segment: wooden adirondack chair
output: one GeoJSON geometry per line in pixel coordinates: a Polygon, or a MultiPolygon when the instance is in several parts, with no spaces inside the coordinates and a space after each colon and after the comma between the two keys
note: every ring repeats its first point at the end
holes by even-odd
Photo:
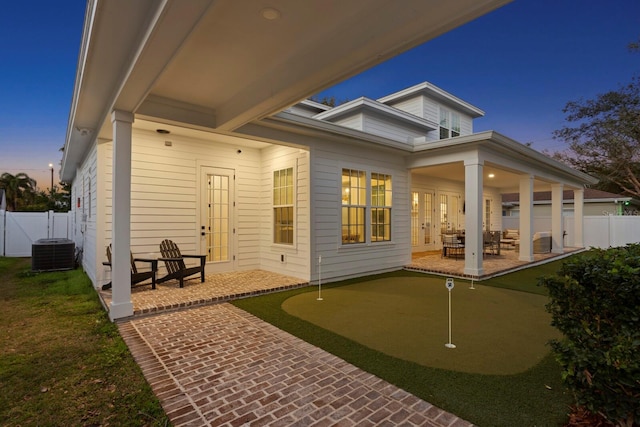
{"type": "Polygon", "coordinates": [[[206,255],[182,255],[177,245],[172,240],[164,239],[160,245],[160,251],[162,256],[159,260],[164,261],[167,271],[167,275],[157,280],[160,283],[173,279],[179,280],[181,289],[184,285],[184,278],[200,273],[201,282],[205,282],[205,273],[206,255]],[[192,258],[199,259],[199,265],[191,267],[187,267],[184,260],[186,258],[192,258]]]}
{"type": "MultiPolygon", "coordinates": [[[[156,289],[156,283],[157,261],[156,259],[152,259],[134,258],[130,252],[131,266],[131,287],[146,285],[149,283],[141,283],[151,278],[151,283],[152,289],[156,289]],[[139,272],[136,265],[136,262],[142,262],[150,264],[151,271],[143,271],[139,272]]],[[[111,267],[112,263],[112,248],[109,244],[106,249],[106,254],[108,261],[102,263],[103,265],[111,267]]],[[[110,282],[102,286],[102,290],[106,290],[112,288],[112,282],[110,282]]]]}

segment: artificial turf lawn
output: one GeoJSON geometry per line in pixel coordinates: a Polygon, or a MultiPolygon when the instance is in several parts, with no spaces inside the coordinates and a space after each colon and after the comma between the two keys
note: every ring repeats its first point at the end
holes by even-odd
{"type": "Polygon", "coordinates": [[[546,344],[552,338],[559,338],[560,334],[550,326],[550,316],[545,310],[546,296],[478,285],[472,291],[467,283],[461,281],[452,291],[452,341],[458,348],[450,349],[443,345],[448,342],[448,291],[442,278],[430,276],[418,277],[387,277],[324,290],[322,301],[318,301],[316,293],[310,292],[295,295],[282,303],[283,310],[292,315],[389,355],[426,366],[462,372],[503,375],[521,373],[539,363],[549,351],[546,344]]]}
{"type": "MultiPolygon", "coordinates": [[[[480,426],[557,426],[566,421],[572,399],[561,384],[560,368],[549,352],[539,363],[523,373],[511,375],[492,375],[467,373],[429,367],[388,355],[289,314],[282,309],[282,304],[292,296],[307,293],[317,296],[316,288],[305,288],[234,301],[233,304],[280,328],[353,364],[427,401],[480,426]]],[[[540,294],[545,292],[536,286],[536,279],[541,271],[536,268],[518,275],[517,283],[509,284],[509,275],[500,278],[501,284],[540,294]]],[[[428,277],[421,273],[399,271],[376,276],[354,279],[323,286],[323,299],[330,289],[373,280],[388,278],[428,277]]],[[[456,281],[456,287],[469,286],[468,282],[456,281]]],[[[444,279],[438,279],[444,288],[444,279]]],[[[378,318],[377,323],[388,319],[378,318]]]]}

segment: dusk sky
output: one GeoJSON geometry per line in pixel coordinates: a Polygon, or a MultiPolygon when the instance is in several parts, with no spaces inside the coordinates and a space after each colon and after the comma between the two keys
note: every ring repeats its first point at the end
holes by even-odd
{"type": "MultiPolygon", "coordinates": [[[[501,8],[328,90],[317,96],[335,96],[339,101],[364,96],[375,99],[424,81],[428,81],[485,111],[485,117],[475,121],[474,131],[494,130],[523,143],[531,142],[536,150],[561,150],[565,146],[552,138],[552,132],[565,124],[562,109],[567,101],[591,98],[630,82],[633,75],[640,75],[640,53],[629,53],[628,44],[640,38],[640,0],[517,0],[501,8]]],[[[54,163],[56,185],[72,95],[85,7],[85,0],[37,1],[4,1],[0,22],[0,85],[0,172],[25,172],[37,180],[40,189],[48,188],[50,179],[48,163],[54,163]]]]}

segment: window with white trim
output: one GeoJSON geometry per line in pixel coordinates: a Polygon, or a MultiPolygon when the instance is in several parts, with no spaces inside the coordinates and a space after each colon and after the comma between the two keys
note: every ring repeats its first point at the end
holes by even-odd
{"type": "Polygon", "coordinates": [[[294,239],[294,170],[292,166],[291,168],[273,171],[273,203],[274,239],[274,243],[279,244],[293,245],[294,239]]]}
{"type": "Polygon", "coordinates": [[[391,241],[392,182],[391,175],[373,172],[369,173],[362,170],[342,169],[342,220],[341,224],[342,244],[346,245],[367,242],[367,232],[371,243],[391,241]]]}
{"type": "Polygon", "coordinates": [[[346,244],[365,243],[366,193],[366,173],[360,170],[342,169],[342,224],[341,228],[342,234],[342,243],[346,244]]]}
{"type": "Polygon", "coordinates": [[[371,242],[391,241],[391,220],[392,194],[391,175],[376,173],[371,173],[371,242]]]}
{"type": "Polygon", "coordinates": [[[461,132],[460,123],[460,115],[445,108],[440,107],[439,128],[439,133],[440,139],[446,139],[446,138],[459,136],[461,132]]]}

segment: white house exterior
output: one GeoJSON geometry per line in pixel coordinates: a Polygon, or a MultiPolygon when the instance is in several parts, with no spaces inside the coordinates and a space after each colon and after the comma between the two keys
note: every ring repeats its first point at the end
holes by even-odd
{"type": "MultiPolygon", "coordinates": [[[[106,281],[103,266],[105,246],[113,244],[111,319],[132,315],[128,252],[157,257],[159,243],[167,238],[176,242],[184,253],[207,253],[206,273],[260,269],[279,272],[313,282],[318,280],[318,265],[321,258],[323,282],[398,269],[409,263],[412,251],[439,248],[442,230],[466,229],[465,274],[482,276],[482,230],[501,229],[501,193],[518,191],[521,199],[520,233],[522,242],[532,241],[532,191],[549,188],[553,194],[553,251],[562,252],[562,190],[575,193],[577,218],[581,216],[583,187],[594,180],[495,132],[473,133],[473,119],[483,115],[483,111],[426,82],[377,100],[363,98],[332,108],[304,99],[318,91],[505,3],[496,0],[447,2],[415,0],[398,9],[397,3],[378,0],[328,3],[322,0],[295,3],[275,1],[266,10],[260,2],[210,1],[89,1],[60,179],[72,183],[75,243],[84,250],[83,267],[97,288],[106,281]]],[[[520,259],[533,260],[532,244],[521,244],[520,259]]],[[[574,242],[581,246],[582,221],[576,221],[574,242]]]]}

